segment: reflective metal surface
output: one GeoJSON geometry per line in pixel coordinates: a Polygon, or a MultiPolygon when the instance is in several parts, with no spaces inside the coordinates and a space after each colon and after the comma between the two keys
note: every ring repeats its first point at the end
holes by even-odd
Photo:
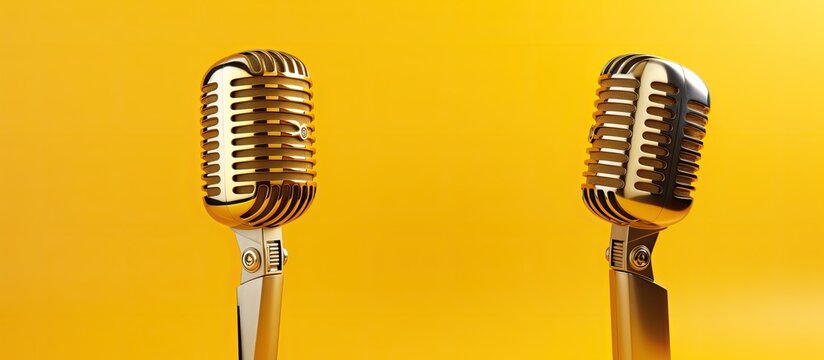
{"type": "Polygon", "coordinates": [[[313,125],[311,81],[305,65],[295,57],[281,51],[259,50],[232,55],[219,61],[208,70],[202,82],[201,113],[203,158],[204,202],[207,210],[212,217],[229,226],[239,228],[276,227],[294,220],[307,210],[316,193],[313,125]]]}
{"type": "Polygon", "coordinates": [[[282,243],[281,226],[301,216],[312,203],[316,192],[315,171],[311,81],[305,65],[295,57],[284,52],[269,50],[255,50],[232,55],[217,62],[207,72],[202,83],[201,107],[203,176],[204,204],[209,214],[218,221],[233,228],[242,253],[239,260],[243,268],[238,293],[238,334],[239,358],[243,360],[271,360],[277,358],[278,341],[283,279],[282,274],[287,255],[282,243]]]}
{"type": "Polygon", "coordinates": [[[610,244],[606,254],[610,267],[610,285],[614,359],[650,359],[665,360],[670,358],[667,300],[666,290],[653,282],[652,254],[659,231],[683,219],[689,211],[693,201],[692,194],[707,122],[710,103],[709,93],[703,81],[682,65],[650,55],[630,54],[613,58],[602,71],[597,92],[595,123],[590,130],[590,148],[582,191],[585,204],[597,216],[613,223],[610,244]]]}
{"type": "Polygon", "coordinates": [[[235,229],[239,247],[247,249],[242,255],[243,259],[248,251],[263,255],[262,265],[251,268],[245,267],[242,272],[241,285],[237,288],[239,353],[241,360],[270,360],[277,359],[277,352],[279,336],[279,328],[283,283],[282,266],[285,255],[281,250],[282,236],[281,227],[246,230],[235,229]]]}
{"type": "Polygon", "coordinates": [[[684,218],[692,205],[692,192],[704,137],[710,102],[709,94],[704,82],[688,69],[673,62],[649,55],[626,55],[617,57],[608,63],[600,75],[596,102],[595,123],[591,129],[588,168],[584,175],[586,180],[582,187],[584,199],[589,209],[601,218],[620,225],[629,225],[641,228],[662,229],[684,218]]]}
{"type": "Polygon", "coordinates": [[[667,300],[667,291],[663,288],[649,280],[634,274],[613,270],[609,270],[612,323],[613,353],[613,359],[628,360],[661,360],[670,359],[670,351],[667,300]]]}

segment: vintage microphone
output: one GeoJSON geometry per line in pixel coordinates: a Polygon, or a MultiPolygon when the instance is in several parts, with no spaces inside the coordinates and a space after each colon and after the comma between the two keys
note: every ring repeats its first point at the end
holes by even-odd
{"type": "Polygon", "coordinates": [[[611,241],[607,253],[610,277],[613,358],[623,360],[670,359],[667,292],[653,281],[651,254],[659,232],[684,218],[692,205],[692,192],[704,137],[710,103],[708,89],[701,79],[688,69],[676,63],[650,55],[630,54],[614,58],[604,68],[599,79],[598,98],[594,115],[595,125],[591,126],[589,157],[582,187],[584,202],[594,214],[612,223],[611,241]]]}
{"type": "Polygon", "coordinates": [[[276,360],[283,279],[282,274],[287,255],[282,243],[281,226],[297,218],[307,210],[316,195],[313,124],[311,82],[305,65],[295,57],[281,51],[257,50],[231,55],[215,63],[207,72],[202,82],[201,111],[204,202],[207,211],[216,220],[231,227],[236,234],[243,268],[237,294],[239,355],[242,360],[276,360]]]}

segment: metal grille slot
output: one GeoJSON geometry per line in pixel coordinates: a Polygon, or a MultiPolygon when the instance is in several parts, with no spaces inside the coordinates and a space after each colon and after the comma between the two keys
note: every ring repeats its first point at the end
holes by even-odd
{"type": "Polygon", "coordinates": [[[703,139],[706,135],[706,131],[705,127],[708,122],[709,106],[694,100],[687,101],[687,109],[683,131],[683,137],[680,145],[676,179],[676,185],[674,189],[674,196],[685,199],[692,199],[691,192],[695,189],[692,183],[698,179],[696,173],[699,168],[697,162],[700,158],[700,151],[703,147],[703,139]]]}
{"type": "MultiPolygon", "coordinates": [[[[239,183],[253,183],[277,181],[311,182],[316,174],[314,168],[314,132],[310,85],[308,81],[289,77],[264,75],[235,79],[230,83],[240,89],[231,92],[233,110],[247,110],[232,117],[232,145],[240,149],[232,152],[234,160],[232,169],[245,171],[235,173],[232,179],[239,183]]],[[[232,188],[235,194],[247,194],[254,190],[253,184],[243,184],[232,188]]],[[[289,68],[288,62],[278,68],[289,68]]]]}
{"type": "Polygon", "coordinates": [[[630,148],[629,140],[632,135],[631,127],[638,97],[637,90],[640,84],[636,79],[629,77],[613,77],[609,74],[601,76],[599,80],[600,87],[596,92],[598,99],[595,103],[597,110],[593,115],[595,122],[590,133],[591,148],[587,150],[590,158],[584,162],[588,169],[584,174],[587,184],[594,186],[602,186],[617,189],[623,188],[625,184],[623,177],[626,173],[625,165],[628,160],[626,153],[630,148]]]}
{"type": "Polygon", "coordinates": [[[673,137],[672,131],[676,122],[674,110],[677,106],[676,94],[680,91],[675,85],[661,82],[652,82],[649,87],[662,93],[648,95],[648,100],[654,105],[647,108],[646,113],[656,118],[648,119],[643,123],[651,129],[643,133],[641,138],[655,143],[655,145],[646,144],[641,146],[641,151],[651,156],[639,158],[639,163],[652,168],[652,170],[644,169],[638,170],[636,174],[643,179],[649,180],[649,182],[638,182],[634,184],[635,189],[653,194],[662,194],[664,190],[664,183],[666,179],[666,165],[669,161],[670,153],[666,148],[671,144],[673,137]]]}
{"type": "Polygon", "coordinates": [[[249,210],[241,216],[241,219],[253,226],[258,227],[272,227],[281,225],[289,222],[297,218],[307,210],[313,201],[316,193],[316,186],[313,184],[290,184],[278,185],[260,184],[257,188],[255,200],[249,210]]]}
{"type": "Polygon", "coordinates": [[[220,166],[216,163],[220,156],[219,152],[216,151],[220,145],[218,140],[219,130],[211,128],[218,124],[218,118],[214,115],[218,112],[217,105],[213,104],[218,101],[218,96],[210,93],[218,88],[218,83],[210,83],[202,87],[201,104],[201,124],[202,128],[201,133],[202,139],[201,146],[203,150],[201,154],[203,161],[201,168],[203,172],[202,178],[205,183],[202,188],[207,194],[207,196],[216,196],[221,194],[221,188],[218,186],[222,178],[215,173],[220,172],[220,166]]]}

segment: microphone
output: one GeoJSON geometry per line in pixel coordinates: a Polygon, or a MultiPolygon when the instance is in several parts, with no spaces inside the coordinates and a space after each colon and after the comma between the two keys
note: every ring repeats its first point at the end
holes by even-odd
{"type": "Polygon", "coordinates": [[[587,168],[582,189],[584,204],[597,216],[612,223],[611,242],[606,254],[610,267],[611,310],[613,359],[670,359],[667,291],[654,282],[651,264],[651,254],[659,232],[684,218],[691,208],[695,181],[710,105],[708,89],[702,80],[690,70],[677,63],[651,55],[629,54],[616,57],[607,63],[601,73],[594,116],[595,124],[590,128],[587,168]]]}
{"type": "Polygon", "coordinates": [[[277,358],[277,351],[284,265],[288,255],[282,244],[281,226],[298,218],[309,208],[316,194],[314,147],[311,82],[306,66],[297,58],[284,52],[271,50],[254,50],[231,55],[216,62],[205,74],[201,86],[202,165],[205,196],[203,200],[207,212],[216,220],[232,228],[236,235],[241,254],[242,273],[237,295],[239,358],[244,360],[277,358]]]}

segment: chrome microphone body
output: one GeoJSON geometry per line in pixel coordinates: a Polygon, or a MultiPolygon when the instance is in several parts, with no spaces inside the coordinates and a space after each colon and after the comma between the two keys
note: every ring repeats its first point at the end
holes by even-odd
{"type": "Polygon", "coordinates": [[[238,288],[238,326],[239,356],[241,360],[276,359],[277,354],[284,265],[287,257],[283,243],[281,226],[297,218],[306,211],[314,199],[316,193],[313,125],[311,81],[305,65],[295,57],[284,52],[269,50],[254,50],[231,55],[217,62],[206,72],[201,87],[202,164],[205,195],[203,201],[207,211],[213,218],[234,229],[241,253],[241,284],[238,288]]]}
{"type": "Polygon", "coordinates": [[[684,218],[692,206],[694,185],[710,105],[709,92],[703,81],[690,70],[674,62],[650,55],[629,54],[613,58],[601,72],[594,116],[595,123],[590,130],[590,148],[582,191],[585,204],[597,216],[612,223],[611,241],[606,256],[610,266],[610,276],[613,352],[613,359],[670,359],[667,299],[667,291],[654,282],[651,261],[651,254],[659,232],[684,218]]]}

